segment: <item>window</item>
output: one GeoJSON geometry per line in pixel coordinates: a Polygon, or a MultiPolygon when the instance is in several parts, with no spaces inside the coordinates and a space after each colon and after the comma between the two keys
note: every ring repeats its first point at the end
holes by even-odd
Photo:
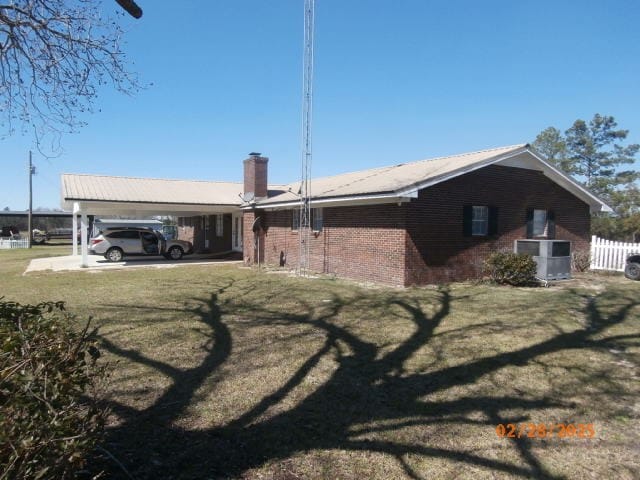
{"type": "Polygon", "coordinates": [[[210,216],[204,215],[206,216],[202,216],[202,227],[204,234],[204,248],[206,249],[210,248],[210,236],[211,220],[210,216]]]}
{"type": "Polygon", "coordinates": [[[543,210],[535,209],[533,212],[533,233],[532,231],[533,236],[547,236],[547,211],[543,210]]]}
{"type": "Polygon", "coordinates": [[[295,208],[292,212],[292,230],[297,230],[299,229],[300,217],[300,210],[295,208]]]}
{"type": "Polygon", "coordinates": [[[136,230],[125,230],[123,231],[117,231],[107,235],[108,238],[131,239],[139,239],[140,237],[140,232],[136,230]]]}
{"type": "MultiPolygon", "coordinates": [[[[311,211],[311,226],[313,231],[317,232],[322,231],[323,227],[323,212],[321,208],[312,208],[311,211]]],[[[300,209],[296,209],[292,211],[292,215],[291,230],[295,231],[299,230],[300,222],[300,209]]]]}
{"type": "Polygon", "coordinates": [[[311,210],[313,232],[314,231],[318,232],[322,231],[323,227],[323,212],[322,208],[316,208],[311,210]]]}
{"type": "Polygon", "coordinates": [[[555,239],[555,215],[553,210],[535,209],[527,209],[527,221],[526,228],[527,238],[544,237],[551,239],[555,239]]]}
{"type": "Polygon", "coordinates": [[[219,238],[223,236],[223,226],[224,224],[223,219],[223,215],[217,215],[216,218],[216,234],[219,238]]]}
{"type": "Polygon", "coordinates": [[[487,206],[472,206],[472,236],[483,236],[488,234],[488,217],[489,219],[488,210],[489,210],[487,206]]]}
{"type": "Polygon", "coordinates": [[[463,235],[466,237],[476,237],[497,235],[498,231],[498,207],[492,206],[467,205],[463,207],[463,235]]]}
{"type": "Polygon", "coordinates": [[[155,234],[151,232],[143,232],[142,235],[142,240],[146,242],[153,243],[157,243],[158,240],[155,234]]]}

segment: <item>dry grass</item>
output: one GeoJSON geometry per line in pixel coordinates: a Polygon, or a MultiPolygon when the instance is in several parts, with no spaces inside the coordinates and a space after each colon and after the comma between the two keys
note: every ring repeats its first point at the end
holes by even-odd
{"type": "MultiPolygon", "coordinates": [[[[367,289],[342,281],[297,279],[216,265],[165,269],[21,275],[29,255],[40,255],[41,249],[28,254],[0,251],[1,295],[16,301],[64,300],[79,317],[94,316],[105,359],[113,368],[105,398],[114,412],[105,446],[137,479],[168,478],[324,479],[455,478],[636,478],[640,475],[638,421],[640,416],[638,366],[640,359],[640,314],[638,284],[617,276],[588,275],[545,289],[519,289],[471,284],[454,284],[436,289],[367,289]],[[497,423],[594,423],[596,438],[504,439],[494,433],[497,423]]],[[[113,478],[127,477],[107,458],[100,464],[113,478]]]]}

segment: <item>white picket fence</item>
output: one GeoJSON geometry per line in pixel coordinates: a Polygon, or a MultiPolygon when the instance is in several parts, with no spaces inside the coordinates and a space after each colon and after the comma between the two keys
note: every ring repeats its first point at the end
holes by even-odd
{"type": "Polygon", "coordinates": [[[28,239],[16,239],[4,238],[0,238],[0,249],[23,248],[28,248],[28,239]]]}
{"type": "Polygon", "coordinates": [[[592,235],[591,248],[591,253],[590,268],[594,270],[624,271],[626,257],[632,253],[640,253],[640,243],[631,243],[619,242],[603,239],[592,235]]]}

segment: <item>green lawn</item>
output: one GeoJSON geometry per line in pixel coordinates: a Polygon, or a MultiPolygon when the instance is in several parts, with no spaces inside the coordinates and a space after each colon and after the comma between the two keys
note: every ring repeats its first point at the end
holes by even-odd
{"type": "MultiPolygon", "coordinates": [[[[30,251],[0,251],[0,297],[25,302],[64,300],[80,322],[92,315],[104,360],[112,369],[103,394],[113,413],[104,447],[137,479],[196,479],[219,478],[268,479],[567,478],[640,478],[640,378],[640,284],[616,275],[587,275],[546,288],[511,288],[469,283],[416,289],[369,288],[330,279],[308,280],[220,265],[99,272],[22,274],[30,257],[53,252],[66,255],[68,248],[38,247],[30,251]],[[495,426],[505,424],[594,424],[595,438],[528,438],[499,438],[495,426]]],[[[105,458],[93,464],[108,469],[110,478],[129,478],[112,460],[105,458]]]]}

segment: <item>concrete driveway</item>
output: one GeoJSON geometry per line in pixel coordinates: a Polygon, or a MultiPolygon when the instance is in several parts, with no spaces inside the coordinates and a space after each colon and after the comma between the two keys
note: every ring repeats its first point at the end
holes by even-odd
{"type": "Polygon", "coordinates": [[[196,265],[227,264],[242,264],[241,254],[232,254],[223,257],[204,254],[194,254],[177,261],[167,260],[160,256],[138,257],[127,257],[123,262],[109,262],[103,256],[92,255],[88,256],[88,264],[86,268],[81,267],[81,256],[62,256],[32,259],[24,274],[35,272],[48,271],[95,271],[130,268],[172,268],[181,266],[196,265]]]}

